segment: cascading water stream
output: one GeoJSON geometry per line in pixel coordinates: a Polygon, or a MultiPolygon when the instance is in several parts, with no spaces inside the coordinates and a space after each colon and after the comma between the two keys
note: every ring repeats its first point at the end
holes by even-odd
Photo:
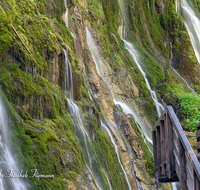
{"type": "MultiPolygon", "coordinates": [[[[66,25],[69,30],[69,19],[68,15],[69,13],[67,5],[67,0],[64,0],[64,4],[65,4],[66,11],[64,15],[65,19],[64,17],[65,23],[66,25]]],[[[73,34],[70,30],[70,32],[73,38],[75,36],[73,34]]]]}
{"type": "Polygon", "coordinates": [[[7,130],[7,126],[6,117],[2,102],[0,101],[0,124],[1,128],[0,141],[0,153],[1,151],[0,160],[0,165],[1,171],[2,169],[1,175],[5,174],[6,176],[4,177],[0,176],[0,189],[3,190],[11,189],[14,190],[25,190],[27,189],[25,183],[18,177],[7,177],[8,175],[4,173],[10,171],[11,169],[11,173],[15,175],[20,174],[17,164],[10,151],[8,146],[9,142],[7,130]]]}
{"type": "MultiPolygon", "coordinates": [[[[98,171],[95,170],[93,166],[93,160],[99,158],[96,158],[96,154],[94,148],[92,147],[92,143],[89,135],[84,127],[83,122],[81,118],[81,112],[79,107],[74,103],[73,98],[73,82],[71,65],[66,51],[64,50],[63,49],[65,56],[65,73],[64,71],[65,76],[64,83],[64,88],[65,92],[64,93],[68,101],[69,109],[74,123],[76,127],[76,132],[77,140],[83,152],[84,157],[86,161],[88,169],[95,180],[97,187],[101,190],[103,185],[102,185],[100,181],[102,181],[102,176],[99,176],[98,171]],[[68,97],[66,96],[71,97],[67,98],[68,97]]],[[[109,188],[112,189],[111,186],[108,176],[106,174],[105,170],[99,165],[98,164],[99,169],[101,168],[104,173],[104,174],[108,181],[109,188]]]]}
{"type": "Polygon", "coordinates": [[[149,90],[151,94],[151,96],[155,103],[158,115],[159,116],[161,116],[162,111],[164,111],[164,108],[158,101],[155,91],[152,91],[149,83],[146,77],[146,75],[141,66],[139,62],[138,54],[137,52],[131,43],[130,43],[125,40],[123,40],[124,42],[125,47],[129,52],[130,55],[136,64],[138,68],[142,74],[145,80],[146,85],[149,90]]]}
{"type": "Polygon", "coordinates": [[[169,62],[169,64],[171,68],[180,79],[184,81],[189,89],[193,92],[195,92],[190,86],[184,78],[179,74],[177,70],[172,67],[172,61],[173,57],[172,48],[172,44],[170,41],[170,52],[171,56],[169,62]]]}
{"type": "MultiPolygon", "coordinates": [[[[107,81],[105,77],[107,73],[104,71],[102,66],[101,65],[102,61],[99,54],[98,49],[90,32],[88,29],[89,28],[86,28],[87,38],[88,45],[92,55],[93,59],[95,63],[96,67],[98,73],[101,77],[106,83],[108,86],[109,88],[109,83],[107,81]]],[[[138,127],[141,132],[142,136],[143,136],[144,140],[148,146],[149,150],[152,152],[151,148],[150,147],[152,143],[151,139],[150,138],[147,134],[146,131],[144,134],[143,129],[145,132],[145,127],[143,123],[141,122],[139,122],[140,126],[142,126],[142,131],[141,129],[138,125],[138,127]],[[147,139],[149,143],[146,142],[146,138],[147,139]]],[[[127,107],[128,107],[125,103],[117,101],[114,98],[113,100],[115,105],[120,104],[124,109],[124,106],[127,107]],[[125,105],[123,106],[121,105],[125,105]]],[[[136,177],[135,174],[133,174],[137,184],[138,188],[138,190],[140,190],[140,188],[141,186],[136,177]]],[[[136,121],[140,121],[136,114],[132,114],[136,119],[137,117],[136,121]]],[[[111,142],[115,144],[114,139],[111,139],[111,142]]],[[[125,179],[127,179],[127,183],[129,183],[128,178],[125,179]]],[[[129,108],[132,111],[128,113],[133,113],[133,111],[129,108]]],[[[113,93],[111,87],[111,94],[113,93]]],[[[110,139],[112,136],[110,132],[109,136],[111,135],[110,139]]],[[[108,128],[106,129],[109,131],[111,131],[108,128]]],[[[121,165],[121,161],[119,160],[121,166],[124,167],[121,165]]],[[[108,126],[104,125],[104,128],[108,126]]],[[[125,172],[124,168],[123,171],[125,172]]],[[[113,145],[115,146],[117,144],[113,145]]],[[[110,128],[112,128],[111,126],[110,128]]],[[[126,175],[127,177],[127,174],[126,175]]]]}
{"type": "Polygon", "coordinates": [[[124,168],[123,167],[122,162],[121,164],[121,160],[119,156],[119,151],[114,139],[113,138],[111,133],[107,126],[101,121],[101,125],[107,134],[110,138],[112,144],[114,145],[115,151],[116,152],[119,163],[124,174],[130,190],[131,189],[132,189],[128,179],[128,177],[124,168]]]}
{"type": "Polygon", "coordinates": [[[192,8],[187,1],[187,0],[177,0],[176,7],[177,5],[176,10],[179,11],[179,10],[178,6],[180,1],[181,10],[180,14],[183,16],[185,24],[187,28],[194,51],[197,59],[200,64],[200,61],[200,26],[200,20],[197,16],[195,12],[192,8]]]}
{"type": "Polygon", "coordinates": [[[122,102],[118,101],[114,99],[113,102],[114,100],[115,105],[120,105],[123,110],[123,111],[126,115],[130,114],[135,118],[135,122],[137,126],[141,133],[145,143],[147,144],[148,148],[152,155],[152,151],[151,149],[152,143],[151,136],[149,136],[147,132],[146,133],[145,128],[142,129],[139,127],[145,125],[142,123],[142,119],[140,119],[137,115],[129,106],[122,102]],[[148,141],[149,143],[146,142],[148,141]]]}
{"type": "MultiPolygon", "coordinates": [[[[88,45],[90,49],[93,59],[95,63],[96,67],[98,73],[101,77],[106,83],[108,86],[108,84],[103,75],[104,73],[103,68],[100,66],[101,62],[101,61],[98,50],[91,34],[89,30],[88,29],[87,27],[86,29],[87,39],[88,45]]],[[[122,170],[124,173],[127,183],[129,187],[129,189],[132,189],[130,183],[128,179],[127,174],[122,165],[121,162],[119,155],[118,149],[113,138],[112,137],[112,136],[109,130],[105,124],[104,125],[104,126],[102,126],[107,132],[111,139],[112,144],[114,145],[116,154],[117,154],[118,160],[122,169],[122,170]]],[[[103,125],[103,123],[101,124],[103,125]]]]}

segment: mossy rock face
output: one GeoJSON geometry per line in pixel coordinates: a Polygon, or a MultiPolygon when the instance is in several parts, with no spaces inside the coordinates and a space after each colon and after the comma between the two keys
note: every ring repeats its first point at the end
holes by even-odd
{"type": "Polygon", "coordinates": [[[185,25],[182,17],[175,11],[174,6],[173,4],[169,4],[168,7],[168,24],[170,33],[169,33],[172,40],[173,49],[173,55],[172,64],[175,69],[179,71],[182,75],[186,77],[190,84],[190,85],[194,86],[195,85],[199,85],[199,82],[198,82],[194,80],[195,76],[200,77],[200,67],[195,55],[190,39],[190,38],[185,25]]]}
{"type": "Polygon", "coordinates": [[[73,73],[73,79],[74,93],[74,99],[78,101],[80,101],[82,97],[81,90],[81,74],[77,72],[75,73],[73,73]]]}

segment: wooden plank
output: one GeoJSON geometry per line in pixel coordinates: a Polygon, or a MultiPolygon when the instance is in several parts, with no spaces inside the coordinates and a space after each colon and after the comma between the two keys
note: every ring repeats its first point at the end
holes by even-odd
{"type": "Polygon", "coordinates": [[[197,141],[195,140],[189,140],[191,139],[188,140],[191,146],[197,146],[197,141]]]}
{"type": "Polygon", "coordinates": [[[197,157],[198,151],[197,153],[197,149],[193,149],[194,152],[197,157]]]}
{"type": "Polygon", "coordinates": [[[176,162],[177,162],[178,168],[179,170],[180,168],[180,164],[178,156],[176,152],[175,151],[174,149],[174,154],[176,162]]]}
{"type": "Polygon", "coordinates": [[[195,155],[193,150],[187,139],[187,137],[186,137],[175,113],[174,112],[173,108],[171,106],[167,106],[167,108],[166,108],[170,118],[177,133],[180,139],[183,144],[183,146],[186,152],[188,152],[191,162],[192,166],[194,169],[196,173],[198,179],[200,182],[200,165],[198,160],[197,159],[196,155],[195,155]]]}
{"type": "Polygon", "coordinates": [[[196,137],[196,133],[195,133],[184,131],[185,135],[188,137],[196,137]]]}
{"type": "Polygon", "coordinates": [[[192,187],[192,182],[188,180],[186,181],[188,190],[194,190],[192,187]]]}
{"type": "Polygon", "coordinates": [[[193,179],[193,168],[190,167],[192,166],[188,163],[190,162],[186,162],[186,169],[188,173],[189,176],[190,174],[190,178],[193,179]]]}
{"type": "Polygon", "coordinates": [[[180,177],[180,168],[176,159],[175,157],[175,167],[178,178],[180,177]]]}
{"type": "Polygon", "coordinates": [[[168,172],[168,177],[171,178],[171,172],[174,171],[175,171],[175,157],[173,153],[174,145],[173,130],[172,122],[171,121],[167,113],[166,117],[168,129],[168,141],[169,157],[168,172]]]}
{"type": "Polygon", "coordinates": [[[157,147],[157,163],[158,169],[157,167],[158,173],[158,177],[161,177],[160,165],[161,163],[161,149],[160,134],[160,126],[157,126],[156,131],[157,131],[156,134],[157,134],[156,138],[157,142],[156,141],[157,147]]]}
{"type": "Polygon", "coordinates": [[[197,143],[197,150],[199,150],[200,148],[200,141],[198,142],[197,143]]]}
{"type": "MultiPolygon", "coordinates": [[[[164,124],[164,120],[161,120],[160,125],[161,142],[161,163],[165,163],[164,162],[166,161],[166,157],[165,144],[165,133],[164,124]]],[[[165,176],[166,175],[166,171],[164,165],[162,164],[161,167],[162,168],[161,172],[162,176],[165,176]]]]}
{"type": "Polygon", "coordinates": [[[153,147],[154,160],[154,164],[155,176],[156,179],[156,171],[158,167],[157,166],[157,153],[156,149],[157,151],[156,137],[156,131],[153,131],[152,133],[153,147]]]}
{"type": "Polygon", "coordinates": [[[173,136],[177,144],[179,137],[178,139],[178,135],[175,128],[173,128],[173,136]]]}
{"type": "Polygon", "coordinates": [[[196,133],[196,137],[199,142],[200,139],[200,131],[199,129],[196,133]]]}
{"type": "MultiPolygon", "coordinates": [[[[174,139],[174,149],[177,155],[179,155],[178,145],[176,143],[174,139]]],[[[179,158],[179,157],[178,156],[178,158],[179,158]]]]}
{"type": "Polygon", "coordinates": [[[194,190],[199,190],[200,188],[200,182],[197,177],[195,172],[193,169],[193,180],[194,178],[193,183],[194,190]]]}
{"type": "Polygon", "coordinates": [[[183,190],[187,190],[187,186],[186,182],[187,178],[186,171],[186,167],[185,167],[186,165],[186,161],[185,150],[181,141],[182,140],[179,140],[178,149],[179,147],[179,151],[180,161],[179,159],[180,163],[180,177],[179,179],[181,183],[181,189],[183,190]]]}
{"type": "Polygon", "coordinates": [[[166,156],[165,160],[166,158],[166,163],[165,168],[166,166],[165,172],[166,170],[166,175],[168,175],[168,178],[170,176],[171,172],[170,172],[169,157],[169,144],[168,129],[168,125],[167,114],[168,113],[164,114],[164,122],[165,136],[165,151],[166,153],[165,152],[166,156]]]}

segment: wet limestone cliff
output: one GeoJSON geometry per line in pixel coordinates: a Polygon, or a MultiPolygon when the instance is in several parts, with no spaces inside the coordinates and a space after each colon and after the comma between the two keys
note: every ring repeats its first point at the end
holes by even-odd
{"type": "Polygon", "coordinates": [[[198,92],[199,82],[194,76],[198,77],[199,67],[185,26],[182,17],[176,12],[174,1],[156,0],[107,1],[75,0],[39,0],[1,0],[0,4],[7,16],[0,11],[0,87],[1,101],[4,105],[9,128],[10,144],[11,150],[18,160],[19,168],[31,174],[31,169],[36,168],[40,174],[47,175],[53,174],[55,178],[25,178],[24,182],[29,189],[113,189],[117,190],[138,189],[171,189],[171,184],[157,185],[154,178],[154,170],[151,141],[151,130],[158,117],[156,106],[142,74],[129,52],[125,47],[125,40],[133,45],[135,49],[135,55],[138,59],[152,90],[155,90],[159,103],[163,100],[179,111],[179,116],[186,128],[185,118],[186,114],[180,105],[180,94],[191,92],[183,81],[174,73],[169,64],[176,68],[189,84],[198,92]],[[13,25],[31,53],[29,54],[11,28],[10,23],[13,25]],[[170,57],[173,52],[173,58],[170,63],[170,57]],[[173,45],[170,49],[170,41],[173,45]],[[73,98],[69,96],[73,93],[73,98]]]}

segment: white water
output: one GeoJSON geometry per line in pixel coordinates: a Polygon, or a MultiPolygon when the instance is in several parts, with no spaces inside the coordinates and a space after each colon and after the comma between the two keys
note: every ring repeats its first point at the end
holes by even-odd
{"type": "MultiPolygon", "coordinates": [[[[109,84],[106,80],[105,77],[107,73],[104,73],[107,71],[104,71],[102,65],[101,67],[102,61],[100,55],[98,51],[98,49],[92,36],[87,27],[86,29],[87,39],[88,45],[92,55],[93,59],[95,63],[96,67],[98,73],[106,83],[110,89],[112,94],[112,90],[109,86],[109,84]]],[[[149,151],[152,153],[152,151],[149,146],[149,144],[150,143],[150,147],[152,144],[151,136],[149,136],[146,130],[146,126],[143,122],[141,117],[141,120],[137,115],[126,103],[118,101],[114,99],[113,100],[116,106],[118,103],[122,108],[126,114],[132,114],[134,117],[136,121],[136,124],[139,124],[138,127],[141,132],[143,138],[145,142],[148,146],[149,151]],[[146,140],[146,138],[148,141],[149,143],[147,143],[146,140]],[[140,125],[142,127],[142,131],[140,127],[140,125]]],[[[151,93],[156,97],[155,91],[151,93]]],[[[161,106],[162,109],[163,107],[163,106],[157,102],[157,104],[161,106]]],[[[135,177],[136,181],[137,183],[137,179],[135,177]]],[[[139,185],[138,188],[140,187],[139,185]]],[[[127,179],[128,181],[128,178],[127,179]]]]}
{"type": "Polygon", "coordinates": [[[105,74],[103,68],[104,67],[101,67],[102,60],[101,60],[99,52],[94,40],[90,32],[86,26],[86,32],[88,45],[92,55],[92,57],[95,63],[96,67],[98,73],[105,82],[108,83],[105,81],[104,74],[105,74]]]}
{"type": "Polygon", "coordinates": [[[73,99],[73,81],[72,74],[72,70],[70,62],[68,58],[68,56],[67,52],[63,49],[65,56],[65,69],[64,73],[65,71],[64,86],[65,92],[65,97],[67,97],[67,94],[66,93],[69,92],[69,96],[72,101],[73,99]]]}
{"type": "MultiPolygon", "coordinates": [[[[65,19],[65,23],[68,29],[71,30],[69,28],[69,22],[68,15],[69,13],[67,5],[67,0],[64,0],[64,4],[65,4],[66,11],[64,15],[65,16],[64,21],[65,19]]],[[[74,37],[73,33],[70,31],[70,32],[72,36],[73,37],[74,37]]]]}
{"type": "MultiPolygon", "coordinates": [[[[190,38],[190,39],[192,43],[195,54],[198,61],[200,63],[200,29],[200,20],[197,16],[193,9],[192,8],[188,3],[187,0],[181,0],[181,5],[182,11],[181,13],[184,19],[185,24],[187,28],[190,38]]],[[[178,1],[180,0],[176,0],[178,1]]],[[[177,6],[178,7],[178,3],[177,6]]],[[[176,9],[178,10],[178,8],[176,9]]]]}
{"type": "Polygon", "coordinates": [[[138,68],[142,74],[145,80],[146,85],[149,90],[151,94],[151,96],[155,103],[158,115],[159,116],[161,116],[162,111],[164,111],[164,108],[158,101],[155,91],[152,91],[149,83],[146,77],[146,75],[141,66],[140,66],[138,53],[137,52],[131,43],[130,43],[125,40],[123,40],[124,42],[125,47],[129,52],[132,58],[136,64],[138,68]]]}
{"type": "Polygon", "coordinates": [[[115,105],[120,105],[123,110],[123,111],[126,115],[130,114],[135,118],[135,122],[137,126],[141,133],[145,143],[147,144],[148,148],[152,155],[152,151],[149,146],[150,145],[146,142],[146,138],[151,145],[152,145],[152,143],[151,136],[149,136],[144,127],[141,130],[140,126],[145,126],[144,125],[141,117],[140,119],[135,112],[126,104],[122,102],[118,101],[114,99],[113,102],[114,100],[115,105]]]}
{"type": "Polygon", "coordinates": [[[111,33],[115,40],[118,46],[119,46],[119,43],[115,35],[111,32],[111,33]]]}
{"type": "MultiPolygon", "coordinates": [[[[3,175],[8,176],[6,172],[10,170],[12,170],[12,173],[16,175],[20,173],[20,171],[14,158],[9,149],[8,144],[9,141],[7,133],[7,128],[8,126],[6,122],[6,117],[3,106],[3,105],[0,99],[0,125],[1,129],[0,140],[0,153],[1,151],[0,160],[0,169],[2,169],[2,173],[0,174],[5,174],[3,175]]],[[[22,178],[15,178],[13,177],[9,178],[4,177],[0,177],[0,190],[7,190],[8,188],[14,190],[25,190],[27,189],[24,183],[21,179],[22,178]]]]}
{"type": "Polygon", "coordinates": [[[119,163],[124,174],[130,190],[131,189],[132,189],[128,179],[128,177],[125,170],[124,170],[123,166],[121,162],[121,160],[119,156],[119,151],[114,139],[113,139],[112,135],[110,131],[105,124],[101,121],[101,125],[106,132],[110,138],[112,144],[114,145],[115,151],[116,152],[119,163]]]}
{"type": "Polygon", "coordinates": [[[178,190],[176,184],[176,182],[175,182],[173,183],[172,184],[172,189],[174,190],[178,190]]]}
{"type": "Polygon", "coordinates": [[[103,169],[104,172],[106,176],[109,186],[110,190],[112,190],[112,187],[109,179],[107,173],[106,175],[106,171],[103,169]]]}
{"type": "MultiPolygon", "coordinates": [[[[67,54],[65,50],[64,49],[65,57],[65,69],[64,90],[65,90],[64,94],[68,101],[68,102],[70,113],[73,119],[74,123],[76,127],[76,131],[77,139],[82,149],[87,165],[88,169],[95,180],[95,182],[98,188],[101,190],[101,185],[99,181],[99,177],[98,174],[93,167],[93,165],[92,161],[97,158],[95,158],[95,150],[92,149],[91,140],[85,128],[84,127],[83,122],[81,118],[81,112],[79,107],[74,103],[73,98],[73,82],[71,65],[67,54]],[[67,99],[67,95],[70,97],[69,99],[68,97],[67,99]]],[[[111,186],[110,182],[104,170],[103,170],[106,177],[107,178],[110,189],[112,189],[111,186]]]]}
{"type": "Polygon", "coordinates": [[[169,64],[171,68],[179,78],[183,80],[186,84],[189,89],[193,92],[195,92],[190,86],[184,78],[179,74],[177,70],[172,67],[172,61],[173,57],[172,48],[172,44],[170,41],[170,49],[171,57],[169,63],[169,64]]]}

